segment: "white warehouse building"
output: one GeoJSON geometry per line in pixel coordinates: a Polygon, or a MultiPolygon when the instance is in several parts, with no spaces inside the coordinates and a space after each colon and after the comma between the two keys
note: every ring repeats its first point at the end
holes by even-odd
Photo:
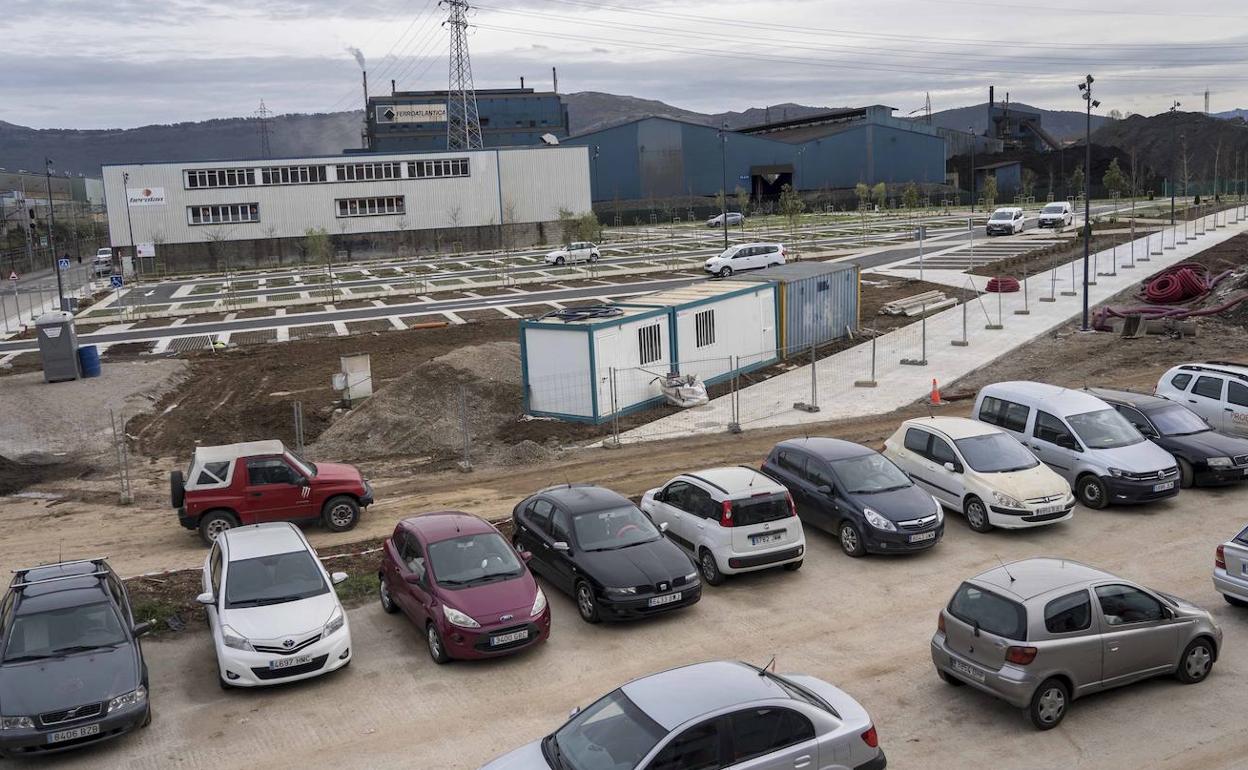
{"type": "Polygon", "coordinates": [[[559,241],[563,236],[558,222],[560,210],[581,214],[591,210],[588,147],[542,146],[431,153],[361,153],[302,158],[199,162],[171,162],[105,165],[103,175],[113,250],[128,252],[133,243],[141,256],[155,251],[154,261],[166,270],[229,266],[266,266],[305,258],[308,230],[325,229],[338,252],[355,253],[431,252],[441,250],[514,247],[559,241]]]}

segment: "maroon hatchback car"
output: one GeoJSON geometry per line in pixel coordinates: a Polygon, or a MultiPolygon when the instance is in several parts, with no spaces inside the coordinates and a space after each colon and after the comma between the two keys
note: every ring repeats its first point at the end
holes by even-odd
{"type": "Polygon", "coordinates": [[[450,660],[492,657],[511,653],[545,641],[550,631],[550,613],[546,598],[526,566],[528,554],[518,554],[491,524],[471,514],[450,511],[426,513],[402,520],[384,544],[379,591],[380,604],[387,613],[403,612],[414,624],[423,629],[432,659],[439,664],[450,660]]]}

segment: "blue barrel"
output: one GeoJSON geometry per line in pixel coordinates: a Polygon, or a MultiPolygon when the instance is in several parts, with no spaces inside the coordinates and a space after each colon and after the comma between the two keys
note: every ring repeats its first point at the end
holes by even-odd
{"type": "Polygon", "coordinates": [[[82,374],[84,378],[98,377],[101,373],[101,363],[97,345],[85,345],[78,348],[78,353],[82,374]]]}

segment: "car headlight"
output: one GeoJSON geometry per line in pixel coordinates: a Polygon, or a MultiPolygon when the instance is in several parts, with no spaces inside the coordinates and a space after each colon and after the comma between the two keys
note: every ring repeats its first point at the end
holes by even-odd
{"type": "Polygon", "coordinates": [[[1019,509],[1024,507],[1022,502],[1011,496],[996,491],[992,491],[992,496],[998,505],[1006,507],[1019,509]]]}
{"type": "Polygon", "coordinates": [[[610,595],[623,596],[635,595],[637,591],[636,587],[608,587],[604,589],[606,593],[610,595]]]}
{"type": "Polygon", "coordinates": [[[145,687],[140,685],[137,689],[131,692],[112,698],[108,704],[107,713],[110,713],[118,709],[143,704],[147,699],[147,691],[145,687]]]}
{"type": "Polygon", "coordinates": [[[323,637],[330,636],[343,627],[345,623],[345,616],[341,608],[336,608],[334,613],[326,624],[323,631],[323,637]]]}
{"type": "Polygon", "coordinates": [[[699,579],[699,575],[697,571],[689,573],[684,576],[686,583],[693,582],[697,582],[699,579]]]}
{"type": "Polygon", "coordinates": [[[31,717],[21,716],[0,716],[0,730],[31,729],[35,726],[31,717]]]}
{"type": "Polygon", "coordinates": [[[547,600],[540,586],[537,590],[536,596],[530,612],[531,617],[537,616],[543,612],[547,606],[547,600]]]}
{"type": "Polygon", "coordinates": [[[944,515],[943,511],[943,507],[937,499],[933,495],[932,498],[935,505],[935,510],[936,522],[938,525],[943,522],[944,515]]]}
{"type": "Polygon", "coordinates": [[[1126,471],[1117,468],[1109,467],[1107,470],[1112,477],[1119,478],[1127,477],[1131,475],[1126,471]]]}
{"type": "Polygon", "coordinates": [[[246,651],[254,651],[254,649],[247,639],[238,633],[228,625],[223,625],[221,629],[223,644],[229,648],[246,651]]]}
{"type": "Polygon", "coordinates": [[[449,606],[443,606],[443,611],[447,621],[456,626],[463,628],[480,628],[480,624],[468,615],[449,606]]]}
{"type": "Polygon", "coordinates": [[[1233,463],[1230,457],[1213,457],[1207,458],[1206,462],[1209,467],[1231,467],[1233,463]]]}
{"type": "Polygon", "coordinates": [[[886,531],[896,531],[896,527],[894,523],[877,512],[870,508],[864,508],[863,513],[868,523],[874,528],[886,531]]]}

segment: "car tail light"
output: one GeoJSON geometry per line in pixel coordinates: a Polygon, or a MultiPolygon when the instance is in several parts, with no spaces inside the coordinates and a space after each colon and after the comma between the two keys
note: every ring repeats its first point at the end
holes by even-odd
{"type": "Polygon", "coordinates": [[[946,629],[945,623],[945,619],[944,615],[943,610],[938,613],[938,632],[944,633],[946,629]]]}
{"type": "Polygon", "coordinates": [[[786,497],[789,507],[791,516],[795,517],[798,515],[794,499],[790,493],[786,491],[786,497]]]}
{"type": "Polygon", "coordinates": [[[872,724],[867,730],[860,735],[862,739],[870,748],[879,748],[878,735],[875,727],[872,724]]]}
{"type": "Polygon", "coordinates": [[[1020,665],[1029,665],[1035,658],[1038,652],[1037,648],[1028,646],[1010,646],[1007,650],[1005,658],[1008,662],[1020,665]]]}
{"type": "Polygon", "coordinates": [[[720,521],[720,527],[733,527],[732,502],[725,500],[722,504],[722,509],[720,521]]]}
{"type": "Polygon", "coordinates": [[[1224,569],[1226,568],[1224,549],[1224,545],[1218,545],[1216,550],[1215,559],[1215,568],[1224,569]]]}

